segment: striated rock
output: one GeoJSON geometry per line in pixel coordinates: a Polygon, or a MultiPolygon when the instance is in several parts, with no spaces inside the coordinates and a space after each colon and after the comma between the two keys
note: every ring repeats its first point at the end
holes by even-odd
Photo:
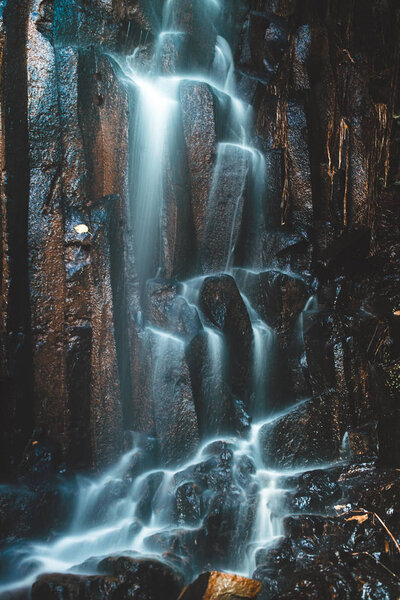
{"type": "Polygon", "coordinates": [[[91,259],[92,263],[92,315],[91,322],[92,326],[91,399],[91,406],[90,423],[92,454],[95,466],[109,464],[118,456],[122,449],[122,414],[116,350],[113,323],[113,297],[111,283],[111,260],[109,246],[109,234],[110,212],[114,207],[106,204],[112,202],[113,198],[105,198],[105,205],[94,208],[91,213],[92,237],[91,259]]]}
{"type": "Polygon", "coordinates": [[[306,230],[313,222],[313,208],[310,159],[307,150],[307,140],[308,132],[305,112],[303,106],[294,102],[289,102],[287,107],[288,147],[288,169],[290,204],[290,211],[289,222],[293,224],[301,231],[306,230]]]}
{"type": "Polygon", "coordinates": [[[1,115],[1,155],[2,173],[0,183],[1,220],[0,231],[1,240],[0,255],[1,259],[0,334],[0,380],[2,433],[1,438],[2,463],[0,468],[3,477],[10,478],[15,474],[15,469],[33,426],[32,388],[33,384],[31,335],[29,306],[30,300],[28,269],[29,173],[29,152],[27,110],[27,83],[26,54],[28,14],[27,2],[20,6],[11,3],[3,4],[0,19],[1,76],[0,93],[1,115]]]}
{"type": "Polygon", "coordinates": [[[179,600],[234,600],[237,598],[242,598],[246,600],[250,600],[258,597],[261,588],[261,584],[254,580],[226,573],[211,571],[200,575],[194,582],[187,586],[179,597],[179,600]]]}
{"type": "Polygon", "coordinates": [[[128,103],[127,92],[124,86],[118,79],[112,61],[99,52],[92,48],[80,50],[78,61],[78,114],[87,170],[87,200],[89,204],[97,201],[104,196],[113,195],[120,195],[122,199],[127,199],[128,175],[128,103]]]}

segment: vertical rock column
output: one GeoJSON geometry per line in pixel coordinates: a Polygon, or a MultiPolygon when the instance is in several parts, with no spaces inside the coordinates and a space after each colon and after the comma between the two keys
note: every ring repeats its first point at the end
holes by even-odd
{"type": "Polygon", "coordinates": [[[67,405],[66,372],[66,348],[64,336],[65,271],[64,262],[64,228],[62,210],[61,183],[62,167],[61,128],[58,105],[56,70],[54,50],[46,35],[37,29],[38,2],[32,2],[28,26],[27,61],[29,157],[30,177],[29,200],[29,227],[28,234],[32,339],[34,383],[34,402],[35,424],[44,428],[49,438],[60,446],[61,454],[65,459],[69,413],[67,405]]]}

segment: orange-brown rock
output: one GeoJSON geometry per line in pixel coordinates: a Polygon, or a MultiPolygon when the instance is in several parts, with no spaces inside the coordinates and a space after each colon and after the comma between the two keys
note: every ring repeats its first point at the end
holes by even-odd
{"type": "Polygon", "coordinates": [[[177,600],[251,600],[257,598],[261,589],[261,583],[252,579],[228,573],[212,571],[200,575],[195,581],[185,588],[177,600]]]}

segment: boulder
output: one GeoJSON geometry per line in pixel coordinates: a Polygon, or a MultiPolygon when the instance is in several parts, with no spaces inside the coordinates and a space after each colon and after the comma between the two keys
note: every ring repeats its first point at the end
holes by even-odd
{"type": "Polygon", "coordinates": [[[296,492],[290,496],[289,507],[289,512],[295,512],[299,511],[312,513],[323,512],[332,507],[334,503],[340,500],[342,493],[341,489],[337,482],[337,475],[331,474],[327,471],[317,470],[304,473],[300,476],[296,492]]]}
{"type": "Polygon", "coordinates": [[[137,596],[138,600],[157,600],[161,597],[167,600],[175,600],[182,589],[183,585],[183,580],[181,575],[165,563],[155,559],[139,558],[132,558],[128,556],[123,556],[119,557],[109,557],[100,562],[98,567],[100,571],[108,573],[113,577],[124,577],[127,583],[123,589],[125,594],[129,593],[129,589],[134,589],[137,596]]]}
{"type": "Polygon", "coordinates": [[[264,462],[268,467],[279,469],[285,467],[292,467],[308,465],[316,465],[339,459],[343,428],[340,398],[335,392],[326,394],[300,403],[284,415],[263,426],[260,432],[260,440],[264,462]]]}
{"type": "Polygon", "coordinates": [[[239,598],[246,600],[251,600],[257,598],[261,589],[261,583],[257,581],[236,575],[225,573],[212,571],[201,574],[195,581],[185,588],[177,600],[235,600],[239,598]]]}

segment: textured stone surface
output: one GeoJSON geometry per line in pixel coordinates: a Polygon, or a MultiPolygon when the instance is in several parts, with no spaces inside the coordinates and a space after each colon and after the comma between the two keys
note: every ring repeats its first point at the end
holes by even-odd
{"type": "Polygon", "coordinates": [[[237,598],[242,598],[246,600],[251,600],[258,597],[258,594],[261,588],[261,584],[257,581],[231,574],[215,572],[209,572],[202,575],[185,589],[179,597],[179,600],[234,600],[237,598]]]}

